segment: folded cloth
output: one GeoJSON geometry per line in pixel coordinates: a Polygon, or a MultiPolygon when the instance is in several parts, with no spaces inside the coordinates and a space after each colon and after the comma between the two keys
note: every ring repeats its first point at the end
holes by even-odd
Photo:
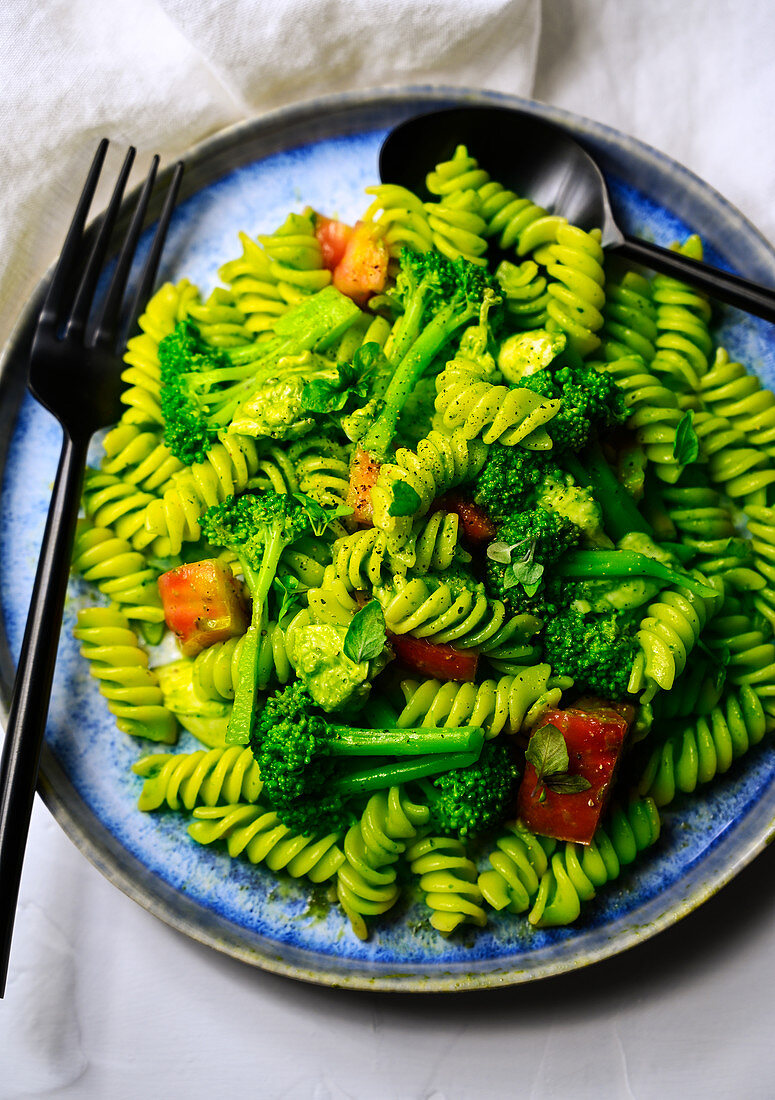
{"type": "Polygon", "coordinates": [[[138,146],[138,178],[154,151],[167,161],[217,129],[270,108],[332,92],[395,83],[435,83],[482,85],[524,95],[531,92],[540,26],[540,0],[395,0],[382,4],[369,0],[196,0],[134,0],[124,3],[96,3],[92,0],[6,0],[0,7],[0,117],[4,139],[0,170],[0,232],[4,261],[0,274],[0,343],[4,340],[38,276],[59,252],[91,156],[100,137],[109,136],[121,152],[130,144],[138,146]]]}

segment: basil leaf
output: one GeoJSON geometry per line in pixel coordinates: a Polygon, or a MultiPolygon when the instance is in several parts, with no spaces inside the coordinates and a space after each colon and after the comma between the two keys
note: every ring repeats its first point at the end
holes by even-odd
{"type": "Polygon", "coordinates": [[[592,785],[589,780],[580,775],[571,774],[567,773],[561,773],[545,778],[544,783],[547,788],[555,793],[562,794],[579,793],[592,787],[592,785]]]}
{"type": "Polygon", "coordinates": [[[303,410],[318,413],[329,413],[341,411],[347,402],[349,391],[319,379],[313,379],[305,384],[302,391],[301,402],[303,410]]]}
{"type": "Polygon", "coordinates": [[[343,646],[344,655],[356,663],[376,658],[383,650],[386,639],[386,627],[383,609],[377,600],[372,600],[356,613],[348,627],[343,646]]]}
{"type": "Polygon", "coordinates": [[[421,499],[418,493],[404,481],[397,481],[393,487],[393,499],[388,509],[388,515],[392,517],[407,517],[415,515],[421,504],[421,499]]]}
{"type": "Polygon", "coordinates": [[[673,447],[673,456],[680,465],[686,465],[695,462],[699,456],[699,440],[693,425],[693,409],[685,412],[678,424],[673,447]]]}
{"type": "Polygon", "coordinates": [[[569,757],[565,740],[561,731],[555,726],[551,724],[546,724],[535,731],[531,737],[525,755],[526,761],[534,766],[539,782],[549,776],[567,772],[569,765],[569,757]]]}
{"type": "Polygon", "coordinates": [[[487,548],[486,554],[489,559],[494,561],[499,564],[507,565],[511,563],[511,558],[513,547],[506,543],[500,541],[490,542],[487,548]]]}

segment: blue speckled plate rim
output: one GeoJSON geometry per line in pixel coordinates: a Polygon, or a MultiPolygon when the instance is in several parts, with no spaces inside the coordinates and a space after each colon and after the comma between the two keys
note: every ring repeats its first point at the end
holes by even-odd
{"type": "MultiPolygon", "coordinates": [[[[512,962],[477,960],[474,973],[466,963],[447,965],[422,974],[423,963],[393,964],[368,974],[362,963],[336,960],[266,938],[235,924],[202,907],[157,877],[132,856],[90,812],[75,792],[53,754],[44,745],[39,790],[51,812],[77,847],[114,885],[173,928],[209,946],[268,971],[324,985],[362,989],[425,992],[478,989],[519,983],[576,969],[628,949],[684,917],[726,884],[775,837],[775,794],[772,790],[729,829],[683,877],[684,899],[678,903],[655,896],[634,911],[561,944],[552,944],[512,962]]],[[[232,169],[254,158],[253,141],[265,141],[261,155],[320,137],[363,130],[369,118],[383,126],[389,113],[393,124],[414,113],[460,103],[514,106],[568,126],[583,140],[589,139],[613,166],[619,149],[645,169],[654,165],[675,184],[670,206],[681,216],[683,195],[712,209],[716,220],[702,229],[722,255],[725,235],[732,226],[738,239],[744,237],[748,248],[742,274],[775,283],[775,251],[758,230],[730,203],[690,171],[654,149],[611,128],[553,107],[499,93],[452,87],[422,86],[378,89],[359,93],[344,93],[281,109],[224,130],[192,148],[185,156],[190,190],[198,190],[232,169]],[[196,167],[222,163],[221,171],[199,182],[196,167]],[[306,132],[290,139],[290,135],[301,128],[306,132]]],[[[0,359],[0,398],[7,395],[18,404],[20,386],[9,383],[8,369],[12,355],[34,317],[45,277],[21,316],[0,359]]],[[[9,693],[8,675],[3,676],[1,708],[5,718],[9,693]]]]}

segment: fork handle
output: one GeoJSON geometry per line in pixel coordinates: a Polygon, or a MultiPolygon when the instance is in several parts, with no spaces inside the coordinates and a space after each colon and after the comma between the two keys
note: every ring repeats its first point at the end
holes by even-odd
{"type": "Polygon", "coordinates": [[[37,779],[42,742],[46,724],[67,586],[70,560],[79,506],[88,439],[73,439],[66,430],[47,519],[13,691],[5,740],[0,765],[0,998],[4,994],[19,885],[37,779]]]}

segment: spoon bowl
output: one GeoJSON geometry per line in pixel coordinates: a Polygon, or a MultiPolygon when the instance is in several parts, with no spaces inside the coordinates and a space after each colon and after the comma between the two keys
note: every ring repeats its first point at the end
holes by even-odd
{"type": "Polygon", "coordinates": [[[775,291],[624,233],[615,221],[603,173],[591,154],[562,127],[517,109],[491,106],[468,106],[441,110],[411,118],[394,128],[385,140],[380,151],[379,170],[383,182],[403,185],[422,197],[429,198],[425,184],[426,174],[436,165],[450,159],[459,145],[465,145],[469,152],[498,182],[585,230],[600,228],[604,249],[689,284],[722,301],[775,323],[775,291]]]}

